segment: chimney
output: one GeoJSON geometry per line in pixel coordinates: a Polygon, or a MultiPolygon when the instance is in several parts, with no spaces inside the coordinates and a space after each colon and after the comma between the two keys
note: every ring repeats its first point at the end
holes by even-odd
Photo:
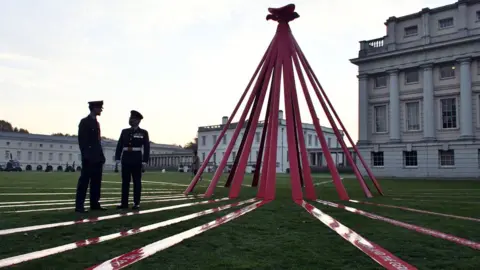
{"type": "Polygon", "coordinates": [[[222,124],[225,125],[227,123],[228,119],[228,117],[227,116],[223,116],[222,119],[222,124]]]}
{"type": "Polygon", "coordinates": [[[279,110],[279,113],[278,118],[281,120],[285,119],[284,118],[283,110],[279,110]]]}

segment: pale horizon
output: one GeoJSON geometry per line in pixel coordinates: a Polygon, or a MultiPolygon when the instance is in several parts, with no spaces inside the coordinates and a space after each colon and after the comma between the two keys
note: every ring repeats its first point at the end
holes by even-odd
{"type": "MultiPolygon", "coordinates": [[[[36,134],[68,133],[77,134],[79,121],[88,114],[88,101],[104,100],[104,111],[99,118],[103,136],[118,140],[121,130],[127,127],[130,110],[139,110],[145,117],[140,126],[149,132],[151,141],[163,144],[185,145],[195,137],[199,126],[220,124],[223,116],[229,116],[233,110],[275,33],[277,23],[265,20],[268,7],[279,7],[293,2],[301,17],[290,23],[293,33],[339,115],[354,141],[358,139],[358,92],[357,67],[348,60],[358,56],[359,41],[383,37],[386,33],[385,21],[391,16],[402,16],[417,12],[426,7],[432,8],[456,2],[455,0],[370,0],[368,5],[358,0],[331,1],[309,0],[288,1],[280,0],[258,0],[249,2],[237,0],[183,1],[144,0],[130,1],[57,1],[11,0],[0,2],[0,119],[36,134]]],[[[301,88],[297,85],[301,107],[302,123],[312,123],[301,88]]],[[[331,127],[315,97],[314,102],[322,126],[331,127]]],[[[234,120],[240,118],[240,110],[234,120]]]]}

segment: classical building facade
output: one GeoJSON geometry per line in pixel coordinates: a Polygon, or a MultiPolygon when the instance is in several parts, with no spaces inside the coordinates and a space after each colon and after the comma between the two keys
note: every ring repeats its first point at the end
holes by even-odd
{"type": "Polygon", "coordinates": [[[432,9],[424,8],[419,12],[401,17],[391,17],[386,21],[387,35],[378,39],[360,42],[360,49],[358,57],[350,61],[358,66],[359,94],[359,138],[358,145],[364,158],[369,162],[375,174],[381,176],[414,177],[476,177],[480,175],[479,162],[480,144],[478,140],[480,136],[480,0],[459,0],[452,4],[432,9]]]}
{"type": "MultiPolygon", "coordinates": [[[[201,161],[203,162],[217,140],[218,137],[227,122],[228,117],[223,117],[220,125],[204,126],[198,127],[198,154],[201,161]]],[[[286,123],[283,115],[283,111],[279,111],[279,121],[277,149],[277,172],[285,172],[289,168],[288,151],[286,127],[286,123]]],[[[208,166],[218,165],[224,156],[229,143],[238,124],[239,123],[231,123],[226,133],[210,161],[208,166]]],[[[263,120],[258,123],[248,161],[247,172],[251,170],[256,163],[257,157],[259,150],[263,127],[263,120]]],[[[302,125],[307,149],[321,148],[320,143],[313,124],[303,123],[302,125]]],[[[329,147],[338,147],[339,145],[332,128],[322,127],[322,129],[329,147]]],[[[236,142],[233,150],[229,158],[227,165],[232,165],[239,148],[245,130],[244,125],[236,142]]],[[[310,162],[317,162],[315,161],[310,159],[310,162]]],[[[342,135],[343,137],[343,131],[340,131],[342,135]]]]}
{"type": "MultiPolygon", "coordinates": [[[[53,166],[55,171],[59,165],[65,168],[66,164],[73,165],[74,162],[76,167],[81,166],[81,156],[78,144],[78,139],[75,137],[68,137],[32,134],[27,134],[12,132],[0,132],[0,164],[4,165],[11,159],[18,160],[25,171],[28,164],[35,170],[39,164],[44,170],[47,164],[53,166]]],[[[153,167],[161,167],[161,164],[167,166],[178,166],[177,160],[181,158],[188,159],[192,153],[178,146],[162,144],[151,144],[151,152],[150,165],[153,167]]],[[[111,140],[104,140],[102,143],[106,159],[105,170],[113,170],[115,165],[115,149],[118,142],[111,140]]]]}

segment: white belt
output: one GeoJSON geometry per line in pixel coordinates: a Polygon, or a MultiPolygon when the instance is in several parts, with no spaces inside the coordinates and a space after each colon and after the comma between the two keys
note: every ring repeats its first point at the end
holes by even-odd
{"type": "Polygon", "coordinates": [[[126,151],[140,151],[143,149],[140,147],[124,147],[123,150],[126,151]]]}

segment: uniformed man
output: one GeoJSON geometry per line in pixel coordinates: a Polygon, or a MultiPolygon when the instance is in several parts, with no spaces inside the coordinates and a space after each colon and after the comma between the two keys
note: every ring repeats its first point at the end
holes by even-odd
{"type": "Polygon", "coordinates": [[[77,186],[75,211],[82,213],[89,212],[84,209],[84,203],[88,187],[90,184],[90,210],[107,210],[101,206],[99,202],[100,198],[103,166],[105,163],[105,158],[101,144],[101,136],[100,127],[97,118],[103,110],[103,101],[93,101],[89,103],[90,114],[79,122],[78,138],[79,146],[81,153],[82,166],[80,175],[77,186]]]}
{"type": "Polygon", "coordinates": [[[141,183],[142,171],[148,162],[150,154],[150,142],[148,132],[145,130],[138,127],[143,117],[138,111],[132,110],[129,121],[130,128],[122,130],[116,149],[115,157],[117,164],[121,162],[122,174],[122,192],[121,203],[116,209],[124,209],[128,208],[129,191],[130,181],[133,179],[134,203],[133,210],[138,210],[140,205],[141,193],[141,183]],[[142,145],[143,147],[143,155],[142,152],[142,145]]]}

